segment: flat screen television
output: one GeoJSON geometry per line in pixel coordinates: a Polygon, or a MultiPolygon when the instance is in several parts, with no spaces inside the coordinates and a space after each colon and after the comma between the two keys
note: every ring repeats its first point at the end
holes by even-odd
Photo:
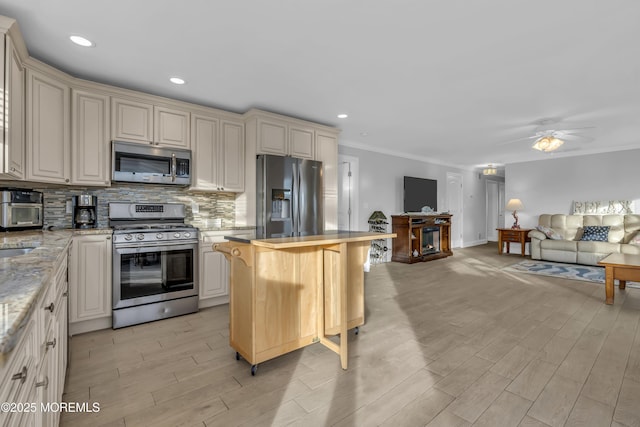
{"type": "Polygon", "coordinates": [[[404,212],[421,212],[424,206],[429,206],[435,211],[437,211],[437,180],[427,179],[405,176],[404,179],[404,212]]]}

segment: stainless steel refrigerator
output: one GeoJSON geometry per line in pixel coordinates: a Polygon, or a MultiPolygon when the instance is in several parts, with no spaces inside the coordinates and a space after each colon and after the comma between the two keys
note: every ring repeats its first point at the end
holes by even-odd
{"type": "Polygon", "coordinates": [[[322,234],[324,225],[323,210],[323,173],[322,162],[318,161],[271,155],[257,155],[257,228],[256,233],[258,238],[301,236],[322,234]]]}

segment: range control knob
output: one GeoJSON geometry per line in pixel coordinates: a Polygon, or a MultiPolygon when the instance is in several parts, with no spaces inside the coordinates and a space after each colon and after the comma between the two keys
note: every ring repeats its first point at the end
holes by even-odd
{"type": "Polygon", "coordinates": [[[126,234],[125,236],[124,234],[124,239],[127,241],[129,241],[133,239],[133,236],[130,234],[126,234]]]}
{"type": "Polygon", "coordinates": [[[191,237],[191,233],[189,232],[185,232],[183,236],[185,237],[183,238],[189,238],[191,237]]]}
{"type": "Polygon", "coordinates": [[[161,239],[163,238],[163,234],[161,233],[157,233],[156,236],[157,239],[161,239]]]}
{"type": "Polygon", "coordinates": [[[178,232],[177,232],[175,233],[174,234],[174,238],[180,238],[181,236],[182,235],[178,232]]]}
{"type": "Polygon", "coordinates": [[[139,240],[144,240],[145,236],[143,235],[145,234],[139,233],[136,235],[136,239],[139,240]]]}

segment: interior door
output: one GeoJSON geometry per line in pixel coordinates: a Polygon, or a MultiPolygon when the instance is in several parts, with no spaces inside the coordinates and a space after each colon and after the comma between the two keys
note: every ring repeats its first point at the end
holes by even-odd
{"type": "Polygon", "coordinates": [[[461,174],[447,172],[447,187],[446,191],[447,197],[447,204],[448,210],[453,216],[451,220],[451,242],[452,248],[462,247],[463,243],[463,180],[461,174]]]}

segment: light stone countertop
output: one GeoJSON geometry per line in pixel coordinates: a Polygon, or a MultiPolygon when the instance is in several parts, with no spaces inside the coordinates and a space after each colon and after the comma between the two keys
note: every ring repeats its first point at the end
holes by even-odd
{"type": "Polygon", "coordinates": [[[21,231],[0,233],[0,249],[34,247],[35,249],[26,254],[12,257],[0,258],[0,366],[18,341],[22,330],[34,311],[37,300],[52,278],[55,268],[64,258],[67,254],[67,249],[74,235],[101,234],[112,234],[112,229],[96,229],[76,230],[66,229],[53,231],[21,231]]]}

